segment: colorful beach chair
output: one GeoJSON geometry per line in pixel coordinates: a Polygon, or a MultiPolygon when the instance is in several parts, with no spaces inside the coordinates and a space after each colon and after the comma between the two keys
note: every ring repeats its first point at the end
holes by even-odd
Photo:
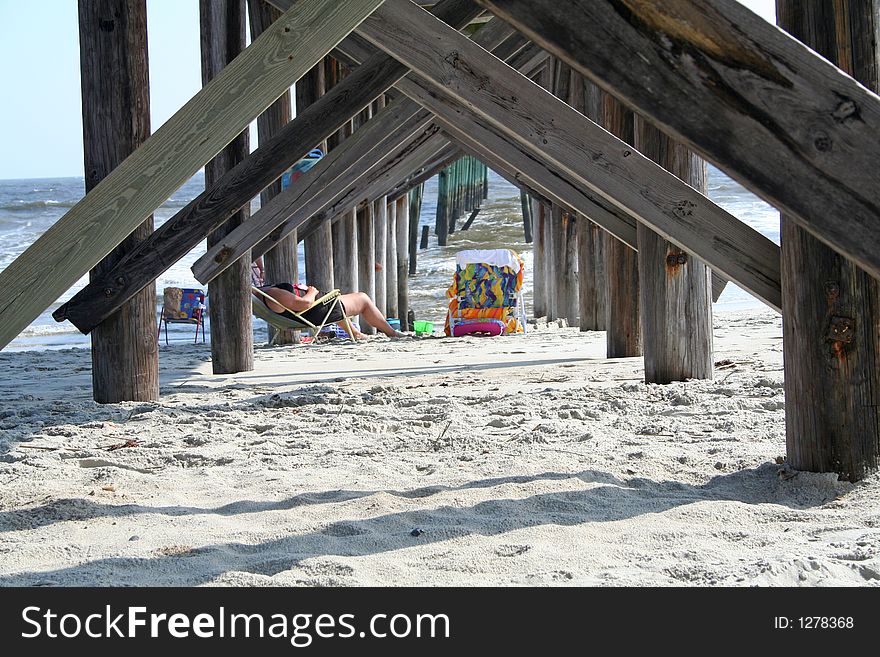
{"type": "Polygon", "coordinates": [[[204,290],[187,288],[169,287],[163,289],[163,305],[159,318],[159,325],[157,333],[157,341],[160,337],[163,323],[165,327],[165,336],[166,346],[168,342],[168,323],[181,323],[194,325],[196,329],[194,343],[198,340],[199,329],[201,328],[203,342],[205,342],[204,313],[206,307],[205,302],[206,296],[204,290]]]}
{"type": "Polygon", "coordinates": [[[456,254],[456,269],[452,283],[446,292],[449,302],[445,331],[447,336],[480,335],[498,335],[525,332],[526,317],[522,291],[524,270],[524,263],[517,253],[509,249],[471,250],[461,251],[456,254]]]}

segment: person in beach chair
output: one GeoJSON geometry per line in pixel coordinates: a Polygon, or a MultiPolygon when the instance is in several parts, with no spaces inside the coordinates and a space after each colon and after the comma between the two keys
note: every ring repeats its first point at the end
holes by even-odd
{"type": "Polygon", "coordinates": [[[254,297],[253,304],[254,314],[280,329],[298,329],[311,331],[315,339],[326,324],[335,323],[356,340],[369,338],[353,326],[351,317],[358,314],[369,324],[387,336],[394,338],[406,337],[406,334],[396,330],[390,325],[369,296],[362,292],[343,294],[337,289],[323,295],[314,287],[301,284],[279,283],[272,285],[252,288],[254,297]]]}
{"type": "Polygon", "coordinates": [[[449,302],[445,330],[446,336],[483,335],[499,335],[525,332],[526,318],[522,292],[524,267],[523,261],[517,253],[509,249],[471,250],[461,251],[456,254],[456,269],[452,283],[446,292],[449,302]]]}

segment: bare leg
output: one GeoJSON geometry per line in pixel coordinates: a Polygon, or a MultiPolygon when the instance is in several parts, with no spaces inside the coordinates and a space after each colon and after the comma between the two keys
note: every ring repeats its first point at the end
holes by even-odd
{"type": "Polygon", "coordinates": [[[390,337],[399,337],[404,335],[390,326],[383,315],[368,295],[362,292],[341,295],[341,297],[346,313],[350,315],[359,314],[363,317],[366,322],[381,332],[390,337]]]}

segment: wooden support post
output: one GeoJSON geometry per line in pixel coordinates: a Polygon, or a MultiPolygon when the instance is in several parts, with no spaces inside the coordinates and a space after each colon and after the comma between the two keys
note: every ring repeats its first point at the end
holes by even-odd
{"type": "MultiPolygon", "coordinates": [[[[565,319],[570,326],[577,322],[578,304],[576,262],[576,250],[574,224],[575,218],[554,202],[552,209],[552,219],[549,244],[551,253],[547,263],[551,263],[551,268],[548,272],[553,298],[551,306],[557,319],[565,319]]],[[[554,61],[553,94],[565,102],[570,102],[571,71],[567,64],[557,59],[554,61]]]]}
{"type": "MultiPolygon", "coordinates": [[[[358,243],[358,273],[359,291],[366,293],[371,299],[375,299],[375,282],[376,278],[375,265],[375,228],[371,203],[365,202],[356,209],[356,216],[358,243]]],[[[361,331],[367,334],[374,334],[376,329],[362,320],[360,324],[361,331]]]]}
{"type": "Polygon", "coordinates": [[[549,285],[552,296],[552,317],[548,315],[548,319],[565,319],[570,326],[576,324],[578,311],[576,281],[576,247],[573,217],[555,203],[552,207],[552,216],[550,224],[550,247],[551,257],[547,280],[553,282],[549,285]]]}
{"type": "MultiPolygon", "coordinates": [[[[210,232],[283,173],[285,169],[323,140],[368,102],[406,72],[406,68],[378,52],[321,99],[301,113],[274,138],[252,153],[248,159],[177,213],[100,280],[89,284],[53,314],[58,321],[68,319],[82,331],[88,332],[138,291],[150,284],[173,262],[187,254],[210,232]]],[[[333,0],[303,0],[246,51],[236,64],[221,75],[223,84],[212,85],[198,94],[199,101],[192,103],[165,124],[141,150],[149,155],[132,154],[135,162],[153,161],[163,148],[173,150],[174,176],[171,187],[167,176],[137,177],[138,185],[148,184],[130,199],[137,209],[159,205],[224,143],[217,136],[232,138],[226,123],[236,119],[245,127],[248,108],[257,115],[307,70],[302,61],[313,61],[341,36],[353,17],[362,16],[381,0],[359,0],[341,5],[333,0]],[[183,132],[183,119],[193,120],[194,107],[225,107],[225,111],[198,118],[206,133],[183,132]],[[227,96],[247,83],[249,89],[232,105],[227,104],[227,96]],[[297,56],[289,60],[285,51],[295,47],[297,56]],[[260,70],[269,62],[275,62],[267,71],[260,70]],[[287,44],[280,51],[276,49],[278,43],[287,44]],[[261,86],[253,87],[255,78],[261,86]]],[[[107,193],[91,194],[85,209],[70,212],[78,222],[85,216],[90,222],[106,202],[115,211],[130,195],[114,189],[107,193]]],[[[441,0],[432,10],[459,27],[480,12],[466,0],[441,0]]],[[[102,216],[100,238],[117,229],[112,217],[102,216]]],[[[75,262],[69,253],[62,258],[68,264],[75,262]]]]}
{"type": "MultiPolygon", "coordinates": [[[[796,469],[822,472],[833,471],[847,481],[857,481],[878,468],[880,445],[880,283],[796,224],[793,218],[784,212],[781,219],[786,440],[789,464],[796,469]]],[[[880,3],[875,0],[847,0],[842,2],[777,0],[778,24],[876,93],[880,91],[876,45],[880,39],[880,3]]],[[[805,201],[812,200],[812,194],[805,194],[805,201]]]]}
{"type": "Polygon", "coordinates": [[[578,216],[576,224],[577,236],[578,274],[579,326],[581,331],[599,331],[604,324],[604,318],[600,318],[598,314],[599,307],[597,300],[605,295],[605,290],[599,287],[597,278],[595,274],[596,268],[595,257],[596,247],[594,240],[593,224],[586,217],[578,216]]]}
{"type": "Polygon", "coordinates": [[[533,297],[532,302],[534,318],[547,317],[546,270],[546,259],[547,255],[544,205],[536,199],[531,198],[531,214],[534,224],[533,261],[533,297]]]}
{"type": "Polygon", "coordinates": [[[332,238],[334,249],[333,263],[334,267],[334,285],[344,293],[355,291],[359,290],[358,277],[358,249],[355,210],[351,209],[343,213],[337,220],[332,223],[332,238]]]}
{"type": "Polygon", "coordinates": [[[393,201],[387,204],[384,197],[380,200],[386,207],[387,222],[385,227],[386,231],[387,253],[384,273],[386,284],[386,317],[400,317],[398,306],[399,285],[397,267],[397,204],[393,201]]]}
{"type": "MultiPolygon", "coordinates": [[[[312,234],[304,238],[304,250],[306,282],[324,292],[334,289],[332,229],[329,217],[323,220],[312,234]]],[[[296,83],[296,95],[297,113],[301,112],[314,103],[323,95],[326,87],[325,75],[326,67],[322,60],[296,83]]],[[[327,145],[326,140],[317,146],[327,153],[327,145]]]]}
{"type": "MultiPolygon", "coordinates": [[[[637,255],[635,251],[618,240],[610,239],[605,243],[606,285],[606,315],[605,322],[607,349],[607,358],[614,358],[640,356],[642,352],[639,310],[639,275],[637,255]]],[[[609,94],[604,94],[602,124],[611,133],[631,145],[634,143],[634,116],[632,112],[609,94]]]]}
{"type": "Polygon", "coordinates": [[[395,233],[397,264],[397,312],[396,316],[401,320],[401,331],[407,331],[407,319],[410,307],[409,300],[408,274],[409,256],[408,250],[410,245],[409,232],[410,223],[409,212],[410,207],[407,196],[401,196],[395,200],[396,208],[395,213],[396,235],[395,233]]]}
{"type": "Polygon", "coordinates": [[[417,268],[417,250],[418,229],[420,222],[422,199],[424,185],[421,184],[410,190],[409,195],[410,202],[409,211],[409,241],[408,245],[409,253],[409,276],[415,275],[417,268]]]}
{"type": "Polygon", "coordinates": [[[429,231],[429,226],[427,225],[422,226],[422,231],[421,235],[419,249],[425,249],[428,247],[429,231]]]}
{"type": "Polygon", "coordinates": [[[449,167],[438,173],[438,189],[435,232],[438,238],[438,244],[441,246],[446,246],[448,238],[450,224],[449,203],[449,194],[450,178],[449,167]]]}
{"type": "Polygon", "coordinates": [[[520,190],[520,195],[524,232],[524,241],[531,244],[533,240],[532,235],[532,222],[531,204],[529,196],[524,190],[520,190]]]}
{"type": "MultiPolygon", "coordinates": [[[[640,281],[640,310],[646,382],[662,384],[689,379],[711,379],[713,375],[713,360],[712,309],[710,272],[703,262],[664,239],[644,224],[638,224],[638,265],[640,281]]],[[[635,116],[635,145],[639,151],[703,193],[707,194],[707,174],[705,162],[681,144],[674,141],[641,116],[635,116]]]]}
{"type": "MultiPolygon", "coordinates": [[[[85,184],[87,193],[115,168],[150,135],[149,85],[147,47],[146,0],[94,0],[79,3],[80,63],[82,86],[82,101],[85,184]]],[[[91,336],[92,380],[94,400],[99,403],[113,403],[123,401],[153,401],[159,398],[158,352],[155,337],[156,309],[156,289],[152,286],[141,291],[118,311],[96,327],[91,336]]],[[[91,277],[98,278],[153,231],[153,219],[151,215],[94,268],[91,277]]]]}
{"type": "MultiPolygon", "coordinates": [[[[211,335],[212,369],[215,374],[225,374],[252,370],[254,361],[253,350],[253,332],[251,316],[251,258],[248,252],[208,285],[209,308],[211,335]]],[[[202,65],[202,81],[205,86],[246,47],[246,9],[244,0],[200,0],[200,13],[202,65]]],[[[205,166],[205,184],[208,189],[228,171],[246,158],[249,152],[249,134],[244,130],[212,160],[205,166]]],[[[250,208],[244,207],[208,236],[208,249],[222,241],[223,237],[249,218],[250,208]]]]}
{"type": "MultiPolygon", "coordinates": [[[[298,282],[298,264],[297,239],[295,231],[263,256],[264,282],[268,284],[280,282],[298,282]]],[[[258,138],[260,147],[276,136],[291,119],[291,95],[288,88],[257,120],[258,138]]],[[[262,0],[248,0],[248,10],[251,39],[256,39],[276,20],[281,17],[281,11],[262,0]]],[[[281,345],[298,343],[299,331],[283,330],[267,323],[268,344],[281,345]]],[[[261,192],[261,206],[268,204],[281,190],[281,182],[279,178],[261,192]]]]}
{"type": "Polygon", "coordinates": [[[391,218],[388,213],[387,205],[383,197],[372,202],[373,207],[372,211],[375,237],[375,251],[374,255],[375,269],[375,295],[374,300],[378,308],[383,314],[387,312],[388,300],[389,296],[392,292],[388,285],[389,279],[387,272],[389,268],[388,239],[388,226],[391,218]]]}

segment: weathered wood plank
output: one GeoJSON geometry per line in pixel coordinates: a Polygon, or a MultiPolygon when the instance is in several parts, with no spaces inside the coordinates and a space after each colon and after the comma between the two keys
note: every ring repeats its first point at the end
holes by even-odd
{"type": "Polygon", "coordinates": [[[357,31],[415,71],[396,86],[407,94],[403,83],[423,85],[430,96],[453,98],[452,107],[461,115],[463,106],[480,115],[528,149],[553,163],[559,174],[573,177],[617,206],[622,207],[669,240],[694,253],[772,307],[780,308],[778,247],[770,241],[584,117],[407,0],[386,0],[386,4],[360,25],[357,31]],[[418,43],[410,35],[419,34],[418,43]]]}
{"type": "Polygon", "coordinates": [[[136,226],[247,126],[315,62],[343,38],[383,0],[353,0],[344,4],[328,0],[302,0],[260,37],[220,75],[196,95],[142,145],[0,274],[0,348],[6,344],[128,235],[136,226]]]}
{"type": "Polygon", "coordinates": [[[600,306],[604,314],[604,304],[599,305],[598,300],[605,296],[604,277],[601,282],[603,287],[599,287],[600,280],[596,275],[597,265],[595,257],[596,247],[594,240],[597,235],[594,224],[586,217],[577,216],[577,239],[578,275],[579,327],[581,331],[592,331],[601,330],[604,326],[604,317],[598,316],[600,306]]]}
{"type": "Polygon", "coordinates": [[[746,187],[792,217],[822,241],[851,258],[876,277],[880,277],[880,213],[876,191],[880,185],[880,140],[880,98],[811,50],[761,19],[736,0],[626,0],[597,0],[573,5],[546,0],[477,0],[481,4],[609,90],[715,164],[746,187]]]}
{"type": "MultiPolygon", "coordinates": [[[[837,473],[843,479],[856,482],[880,466],[880,282],[814,237],[783,212],[782,221],[784,387],[786,402],[786,441],[788,461],[795,469],[837,473]]],[[[778,0],[777,15],[779,24],[848,72],[874,92],[880,90],[878,43],[880,39],[880,3],[876,0],[847,0],[840,2],[778,0]]]]}
{"type": "MultiPolygon", "coordinates": [[[[79,3],[79,29],[85,180],[87,193],[150,136],[150,108],[147,45],[146,4],[144,0],[96,0],[79,3]],[[114,26],[113,30],[99,29],[108,23],[114,26]]],[[[101,323],[91,337],[92,383],[93,397],[97,403],[158,400],[159,394],[158,351],[154,335],[156,320],[156,289],[151,287],[140,292],[118,311],[101,323]]],[[[149,217],[91,271],[91,278],[98,278],[153,232],[153,216],[149,217]]]]}

